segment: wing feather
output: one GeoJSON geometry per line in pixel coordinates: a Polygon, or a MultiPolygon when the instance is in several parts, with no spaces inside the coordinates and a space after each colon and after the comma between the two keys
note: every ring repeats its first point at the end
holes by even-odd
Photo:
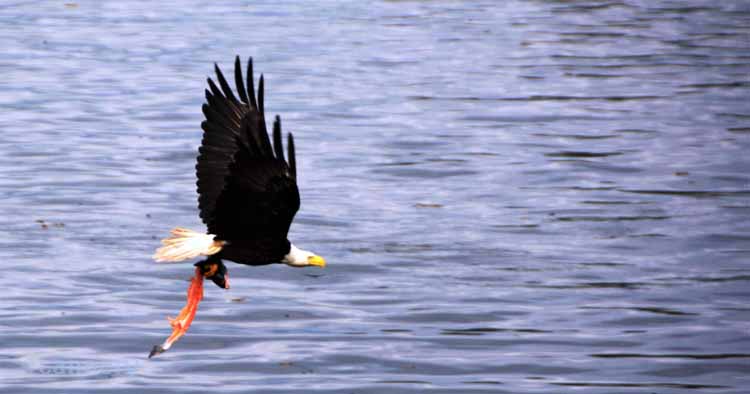
{"type": "Polygon", "coordinates": [[[282,143],[281,130],[280,119],[277,115],[273,127],[273,140],[274,144],[273,146],[276,158],[280,160],[284,160],[283,146],[282,143]]]}
{"type": "Polygon", "coordinates": [[[217,64],[215,62],[215,71],[220,85],[225,97],[231,102],[239,103],[235,97],[232,91],[223,75],[223,74],[217,64]]]}
{"type": "Polygon", "coordinates": [[[245,103],[250,103],[245,88],[245,83],[242,74],[241,64],[240,57],[236,55],[235,62],[235,81],[237,90],[241,100],[245,103]]]}
{"type": "Polygon", "coordinates": [[[253,71],[253,65],[252,58],[250,58],[247,65],[247,91],[249,95],[250,103],[250,107],[257,110],[258,106],[256,101],[255,94],[253,71]]]}
{"type": "Polygon", "coordinates": [[[292,177],[296,180],[297,175],[296,170],[296,161],[294,141],[292,133],[288,133],[288,140],[287,145],[288,153],[287,157],[292,177]]]}

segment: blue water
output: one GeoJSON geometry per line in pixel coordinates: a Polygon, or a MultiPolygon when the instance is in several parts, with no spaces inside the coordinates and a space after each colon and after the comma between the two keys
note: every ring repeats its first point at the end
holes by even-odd
{"type": "Polygon", "coordinates": [[[750,381],[750,2],[584,1],[172,2],[7,2],[0,6],[0,269],[0,392],[7,393],[689,393],[746,393],[750,381]],[[166,320],[183,306],[191,265],[157,265],[149,257],[172,226],[199,229],[194,172],[205,81],[215,61],[228,71],[236,54],[253,57],[267,84],[266,111],[281,115],[286,129],[296,134],[302,207],[289,235],[295,244],[325,256],[329,264],[324,270],[229,265],[233,288],[226,292],[210,285],[190,332],[167,353],[147,361],[148,351],[171,332],[166,320]]]}

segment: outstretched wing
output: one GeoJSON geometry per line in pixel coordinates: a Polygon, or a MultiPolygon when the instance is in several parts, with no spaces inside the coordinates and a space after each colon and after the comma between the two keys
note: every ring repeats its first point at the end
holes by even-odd
{"type": "Polygon", "coordinates": [[[284,158],[281,134],[280,117],[276,117],[273,130],[273,146],[269,139],[264,116],[264,80],[261,74],[256,100],[251,58],[248,62],[246,83],[243,79],[240,60],[238,56],[235,61],[235,81],[239,99],[235,96],[219,68],[215,66],[219,87],[209,78],[203,110],[206,119],[201,125],[204,132],[196,167],[200,217],[207,226],[209,233],[216,234],[221,239],[232,240],[285,237],[300,203],[296,179],[296,169],[293,136],[288,134],[288,164],[284,158]]]}

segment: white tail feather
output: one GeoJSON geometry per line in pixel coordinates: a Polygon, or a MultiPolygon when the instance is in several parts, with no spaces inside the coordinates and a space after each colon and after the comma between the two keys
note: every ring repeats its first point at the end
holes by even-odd
{"type": "Polygon", "coordinates": [[[156,251],[153,257],[157,262],[177,262],[196,257],[200,255],[212,255],[218,253],[224,245],[224,241],[215,241],[213,234],[204,234],[180,227],[172,229],[170,237],[162,240],[163,246],[156,251]]]}

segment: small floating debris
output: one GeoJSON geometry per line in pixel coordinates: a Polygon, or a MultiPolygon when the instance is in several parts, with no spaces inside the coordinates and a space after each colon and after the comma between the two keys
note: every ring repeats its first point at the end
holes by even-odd
{"type": "Polygon", "coordinates": [[[574,151],[561,151],[557,152],[544,153],[544,155],[548,157],[574,158],[596,158],[614,156],[622,155],[622,152],[596,152],[574,151]]]}
{"type": "Polygon", "coordinates": [[[417,208],[442,208],[443,206],[442,204],[436,203],[416,203],[415,206],[417,208]]]}
{"type": "Polygon", "coordinates": [[[42,219],[36,219],[35,222],[39,224],[42,229],[49,229],[50,227],[61,228],[65,227],[65,224],[62,222],[57,222],[49,223],[42,219]]]}

